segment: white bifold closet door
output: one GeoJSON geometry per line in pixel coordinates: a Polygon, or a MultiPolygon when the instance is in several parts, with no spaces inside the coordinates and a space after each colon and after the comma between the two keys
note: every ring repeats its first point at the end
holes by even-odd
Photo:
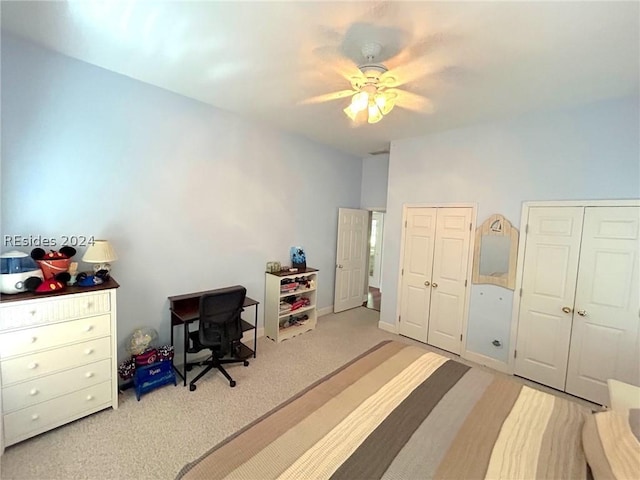
{"type": "Polygon", "coordinates": [[[515,374],[601,404],[608,404],[607,379],[611,378],[640,385],[640,352],[639,253],[640,207],[534,207],[529,210],[523,270],[522,291],[516,350],[515,374]]]}
{"type": "Polygon", "coordinates": [[[461,352],[463,323],[464,318],[471,233],[472,209],[464,207],[412,207],[407,209],[401,286],[399,333],[403,335],[457,354],[461,352]]]}

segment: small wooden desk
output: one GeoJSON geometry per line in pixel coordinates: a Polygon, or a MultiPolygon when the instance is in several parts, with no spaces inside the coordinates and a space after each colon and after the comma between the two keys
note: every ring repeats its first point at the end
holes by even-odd
{"type": "MultiPolygon", "coordinates": [[[[187,383],[187,354],[189,335],[189,329],[188,325],[199,320],[199,311],[200,299],[203,294],[215,293],[222,289],[210,290],[168,297],[170,302],[171,322],[171,345],[174,345],[174,327],[183,325],[184,333],[183,371],[178,370],[174,364],[174,369],[183,380],[184,387],[187,383]]],[[[255,316],[253,325],[245,320],[241,319],[243,332],[254,329],[254,341],[252,350],[244,344],[244,348],[250,351],[248,356],[252,354],[254,358],[256,357],[258,308],[259,302],[247,296],[244,301],[243,308],[251,307],[255,307],[255,316]]]]}

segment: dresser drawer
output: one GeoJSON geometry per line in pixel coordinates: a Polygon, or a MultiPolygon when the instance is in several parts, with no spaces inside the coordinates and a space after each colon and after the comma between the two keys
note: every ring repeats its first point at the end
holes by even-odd
{"type": "Polygon", "coordinates": [[[33,354],[2,361],[1,366],[2,383],[5,387],[13,383],[26,380],[94,362],[111,357],[111,337],[106,337],[90,341],[66,346],[61,348],[39,352],[33,354]]]}
{"type": "Polygon", "coordinates": [[[6,333],[0,334],[0,357],[4,359],[19,354],[25,354],[70,343],[102,337],[111,335],[111,316],[107,314],[70,321],[62,323],[52,324],[20,330],[16,330],[6,333]]]}
{"type": "Polygon", "coordinates": [[[18,439],[25,438],[40,431],[44,431],[78,417],[83,414],[110,406],[112,401],[111,382],[107,381],[103,383],[78,391],[4,415],[4,433],[7,445],[13,443],[18,439]]]}
{"type": "Polygon", "coordinates": [[[69,370],[13,385],[2,390],[2,402],[4,412],[10,412],[55,398],[71,392],[80,390],[112,379],[111,362],[110,358],[69,370]]]}
{"type": "Polygon", "coordinates": [[[99,292],[92,294],[82,294],[56,299],[46,298],[25,302],[21,302],[17,305],[4,305],[0,311],[0,330],[6,330],[68,320],[111,312],[110,292],[99,292]]]}

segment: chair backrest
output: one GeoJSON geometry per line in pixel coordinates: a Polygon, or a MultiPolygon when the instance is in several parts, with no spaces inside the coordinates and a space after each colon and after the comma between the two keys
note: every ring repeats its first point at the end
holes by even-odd
{"type": "Polygon", "coordinates": [[[217,348],[224,354],[228,353],[232,344],[242,338],[241,313],[246,294],[246,288],[238,285],[214,291],[215,292],[202,295],[200,302],[199,341],[203,346],[217,348]]]}

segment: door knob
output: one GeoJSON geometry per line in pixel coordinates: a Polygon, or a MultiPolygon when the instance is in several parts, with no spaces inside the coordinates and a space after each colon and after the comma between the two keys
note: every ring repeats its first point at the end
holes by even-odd
{"type": "Polygon", "coordinates": [[[339,263],[338,268],[342,269],[343,267],[344,266],[340,264],[339,263]]]}
{"type": "Polygon", "coordinates": [[[568,314],[572,312],[572,309],[570,307],[566,307],[566,306],[562,308],[562,310],[563,312],[568,314]]]}
{"type": "Polygon", "coordinates": [[[437,288],[438,286],[438,284],[434,282],[432,284],[433,288],[437,288]]]}
{"type": "Polygon", "coordinates": [[[427,288],[428,287],[430,286],[430,282],[429,281],[425,281],[424,284],[427,288]]]}
{"type": "Polygon", "coordinates": [[[587,314],[586,310],[579,310],[577,311],[578,315],[579,315],[584,317],[588,315],[587,314]]]}

